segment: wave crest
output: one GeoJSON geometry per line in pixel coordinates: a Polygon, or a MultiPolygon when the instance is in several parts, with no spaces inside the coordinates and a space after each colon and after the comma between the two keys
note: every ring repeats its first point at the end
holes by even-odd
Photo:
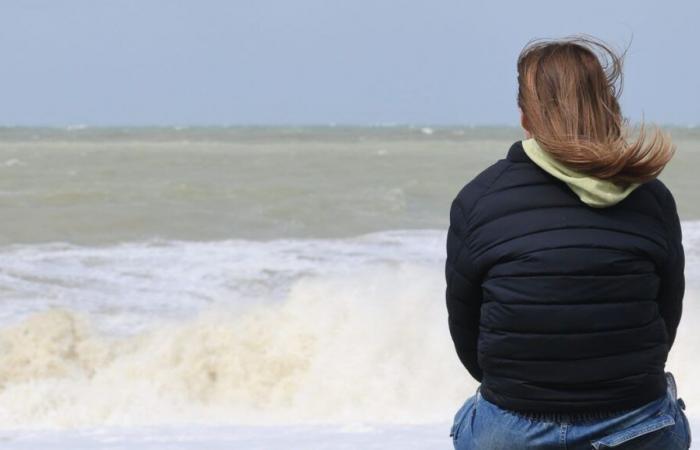
{"type": "Polygon", "coordinates": [[[110,336],[97,332],[89,316],[75,311],[57,309],[39,313],[0,331],[0,346],[5,356],[0,362],[0,422],[7,427],[40,426],[57,427],[114,424],[210,423],[333,422],[348,420],[413,423],[443,420],[476,386],[460,366],[447,331],[441,271],[418,265],[402,264],[382,267],[376,266],[344,275],[302,278],[295,283],[284,301],[260,303],[238,312],[212,308],[187,321],[167,322],[134,336],[110,336]]]}

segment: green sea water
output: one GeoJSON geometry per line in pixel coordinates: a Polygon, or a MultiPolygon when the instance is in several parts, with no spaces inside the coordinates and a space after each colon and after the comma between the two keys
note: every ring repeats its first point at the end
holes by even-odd
{"type": "MultiPolygon", "coordinates": [[[[511,144],[524,137],[519,128],[323,127],[295,128],[237,127],[229,128],[79,128],[75,129],[11,128],[0,129],[0,208],[4,222],[0,230],[0,244],[59,241],[87,244],[105,244],[154,238],[192,240],[348,237],[372,231],[399,229],[444,229],[448,222],[449,204],[459,189],[479,172],[505,156],[511,144]]],[[[700,128],[668,129],[679,149],[660,177],[675,194],[682,220],[700,219],[700,181],[697,174],[700,163],[700,128]]]]}

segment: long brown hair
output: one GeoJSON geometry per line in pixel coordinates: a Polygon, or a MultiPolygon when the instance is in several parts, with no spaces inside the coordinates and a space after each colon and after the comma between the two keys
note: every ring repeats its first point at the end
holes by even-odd
{"type": "Polygon", "coordinates": [[[583,33],[557,40],[533,40],[528,42],[518,58],[518,104],[525,117],[528,131],[552,157],[575,170],[598,178],[618,181],[642,183],[656,178],[672,158],[676,149],[669,136],[656,127],[650,140],[642,122],[636,140],[628,143],[628,121],[622,116],[618,100],[622,90],[622,74],[623,60],[627,50],[620,56],[598,39],[583,33]],[[596,48],[610,60],[597,57],[596,48]]]}

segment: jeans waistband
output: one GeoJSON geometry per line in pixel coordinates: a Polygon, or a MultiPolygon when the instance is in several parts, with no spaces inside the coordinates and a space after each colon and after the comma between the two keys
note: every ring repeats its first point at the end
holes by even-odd
{"type": "Polygon", "coordinates": [[[549,421],[561,423],[566,422],[577,422],[591,420],[599,420],[621,415],[633,411],[638,408],[632,408],[628,409],[615,411],[599,411],[583,412],[569,413],[547,412],[528,412],[510,411],[519,416],[533,420],[542,421],[549,421]]]}
{"type": "MultiPolygon", "coordinates": [[[[610,411],[589,411],[569,413],[551,412],[534,412],[516,411],[510,410],[510,412],[521,417],[538,421],[568,422],[594,420],[598,420],[618,416],[638,409],[641,407],[636,407],[622,410],[610,411]]],[[[674,377],[669,371],[665,373],[667,384],[667,394],[675,399],[677,396],[677,386],[674,377]]],[[[480,396],[481,385],[477,389],[477,394],[480,396]]],[[[661,401],[661,398],[649,403],[661,401]]]]}

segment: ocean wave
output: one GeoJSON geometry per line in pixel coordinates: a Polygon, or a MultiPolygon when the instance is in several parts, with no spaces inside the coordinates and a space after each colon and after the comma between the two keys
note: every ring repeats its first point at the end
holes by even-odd
{"type": "Polygon", "coordinates": [[[164,323],[132,336],[110,336],[95,331],[89,315],[61,308],[37,313],[0,330],[0,422],[3,427],[60,427],[178,423],[251,423],[338,422],[348,420],[417,423],[443,420],[476,386],[459,364],[447,331],[441,271],[419,265],[404,263],[392,268],[369,267],[350,276],[307,277],[294,282],[285,301],[258,305],[234,313],[223,308],[205,309],[191,319],[164,323]]]}
{"type": "MultiPolygon", "coordinates": [[[[63,242],[7,246],[0,249],[0,353],[0,428],[57,428],[114,425],[338,423],[349,421],[397,423],[423,423],[445,421],[478,386],[460,364],[449,336],[444,298],[444,230],[394,230],[341,239],[283,239],[268,241],[235,240],[202,242],[155,240],[104,246],[80,246],[63,242]]],[[[700,391],[692,382],[700,373],[693,351],[700,343],[694,323],[700,316],[698,300],[698,256],[700,222],[683,222],[687,286],[683,318],[666,368],[675,373],[680,393],[690,408],[700,403],[700,391]]]]}

